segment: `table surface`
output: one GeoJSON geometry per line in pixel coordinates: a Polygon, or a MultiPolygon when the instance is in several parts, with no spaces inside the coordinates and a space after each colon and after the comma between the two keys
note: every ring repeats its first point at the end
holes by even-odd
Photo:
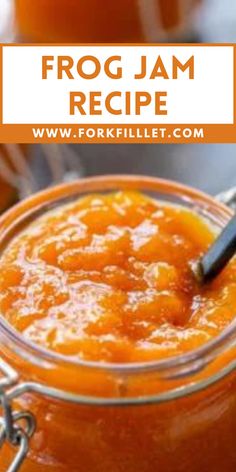
{"type": "MultiPolygon", "coordinates": [[[[177,180],[197,187],[210,193],[215,194],[236,184],[236,145],[199,144],[193,145],[80,145],[73,148],[80,158],[86,175],[113,173],[148,174],[177,180]]],[[[206,42],[236,42],[236,0],[205,0],[204,14],[199,25],[199,39],[206,42]]],[[[0,36],[6,26],[10,0],[0,0],[0,36]]]]}

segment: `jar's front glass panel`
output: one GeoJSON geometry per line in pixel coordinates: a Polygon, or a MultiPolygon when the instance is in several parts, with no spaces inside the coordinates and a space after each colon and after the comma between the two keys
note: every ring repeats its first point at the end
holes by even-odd
{"type": "Polygon", "coordinates": [[[108,0],[33,0],[15,0],[17,27],[19,38],[23,40],[55,42],[69,41],[74,42],[144,42],[167,41],[171,39],[186,39],[193,31],[193,15],[203,0],[116,0],[112,1],[108,0]]]}
{"type": "MultiPolygon", "coordinates": [[[[30,457],[22,468],[22,472],[57,472],[61,471],[80,472],[104,472],[109,470],[116,472],[236,472],[236,462],[235,436],[236,428],[236,396],[235,392],[236,382],[235,373],[206,390],[188,397],[158,405],[148,405],[128,407],[105,407],[72,405],[29,396],[20,401],[20,407],[30,408],[37,418],[38,425],[36,434],[32,440],[30,457]]],[[[4,464],[0,468],[1,472],[5,471],[13,452],[6,449],[4,456],[4,464]]]]}

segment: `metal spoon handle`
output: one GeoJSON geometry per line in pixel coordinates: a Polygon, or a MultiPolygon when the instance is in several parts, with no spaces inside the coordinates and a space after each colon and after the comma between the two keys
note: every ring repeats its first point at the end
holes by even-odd
{"type": "Polygon", "coordinates": [[[201,278],[203,283],[211,280],[217,276],[223,269],[234,255],[236,251],[236,216],[234,216],[219,236],[214,243],[200,261],[201,278]]]}

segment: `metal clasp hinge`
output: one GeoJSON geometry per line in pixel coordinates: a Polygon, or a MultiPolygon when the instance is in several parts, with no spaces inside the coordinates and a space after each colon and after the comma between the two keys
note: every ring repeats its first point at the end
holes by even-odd
{"type": "Polygon", "coordinates": [[[18,379],[17,373],[7,364],[1,360],[0,363],[0,371],[3,375],[0,381],[0,404],[3,411],[3,415],[0,419],[0,450],[6,442],[8,443],[18,450],[11,464],[8,468],[6,472],[18,472],[27,455],[29,448],[29,440],[35,430],[36,425],[34,417],[29,411],[13,412],[12,405],[12,401],[9,399],[7,391],[17,383],[18,379]]]}

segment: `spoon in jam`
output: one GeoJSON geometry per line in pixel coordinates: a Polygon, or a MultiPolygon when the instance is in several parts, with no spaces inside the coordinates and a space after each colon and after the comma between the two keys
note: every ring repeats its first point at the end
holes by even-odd
{"type": "Polygon", "coordinates": [[[197,262],[193,264],[192,268],[195,278],[202,284],[207,283],[213,280],[225,267],[230,260],[236,253],[236,214],[229,222],[227,225],[207,251],[197,262]]]}

